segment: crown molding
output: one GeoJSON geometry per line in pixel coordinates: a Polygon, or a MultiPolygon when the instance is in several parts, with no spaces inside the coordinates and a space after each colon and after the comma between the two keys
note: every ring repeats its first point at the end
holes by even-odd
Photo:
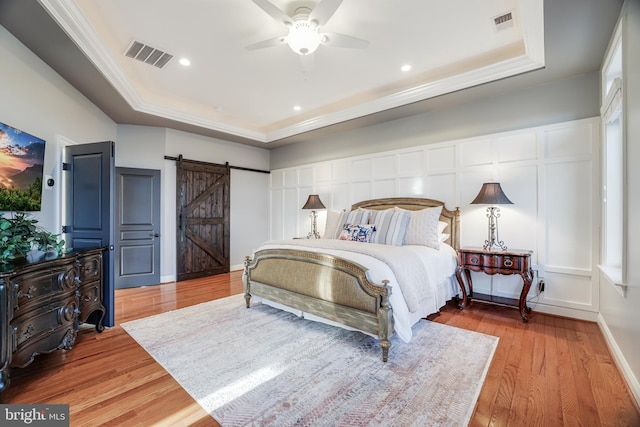
{"type": "Polygon", "coordinates": [[[144,99],[126,77],[123,71],[104,47],[101,41],[90,24],[84,16],[74,0],[38,0],[42,5],[80,49],[133,109],[140,112],[181,122],[262,142],[267,142],[265,134],[247,129],[228,125],[200,116],[186,113],[178,110],[160,106],[147,102],[144,99]]]}
{"type": "Polygon", "coordinates": [[[521,56],[447,78],[423,84],[355,106],[328,114],[322,114],[270,132],[261,132],[251,129],[226,124],[209,118],[154,104],[146,101],[129,81],[121,68],[106,49],[74,0],[38,0],[41,4],[95,66],[133,109],[140,112],[249,139],[267,144],[285,138],[426,99],[544,67],[544,41],[543,2],[520,0],[519,5],[521,12],[519,16],[525,16],[527,20],[521,20],[524,38],[525,54],[521,56]]]}

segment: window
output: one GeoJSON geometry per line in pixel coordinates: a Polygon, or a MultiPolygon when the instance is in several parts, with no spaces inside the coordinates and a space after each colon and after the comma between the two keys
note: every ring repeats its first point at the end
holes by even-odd
{"type": "Polygon", "coordinates": [[[622,46],[619,28],[614,37],[602,71],[602,104],[601,108],[603,139],[602,204],[603,225],[602,230],[602,256],[600,268],[611,283],[615,285],[624,285],[625,259],[624,260],[625,231],[624,198],[625,175],[623,122],[624,118],[622,60],[622,46]]]}

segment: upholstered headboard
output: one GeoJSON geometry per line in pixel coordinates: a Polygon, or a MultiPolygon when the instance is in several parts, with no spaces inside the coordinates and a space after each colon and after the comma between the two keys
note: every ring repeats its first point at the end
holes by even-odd
{"type": "Polygon", "coordinates": [[[444,202],[436,200],[423,198],[383,198],[358,202],[352,205],[352,211],[359,208],[381,210],[392,208],[396,206],[403,209],[412,210],[418,210],[433,207],[442,206],[442,211],[440,216],[440,220],[448,224],[444,232],[450,234],[449,239],[445,242],[457,250],[460,246],[460,210],[456,207],[453,211],[446,208],[444,202]]]}

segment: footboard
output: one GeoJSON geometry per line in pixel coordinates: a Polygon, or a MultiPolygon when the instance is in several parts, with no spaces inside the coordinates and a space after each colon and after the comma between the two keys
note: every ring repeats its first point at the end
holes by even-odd
{"type": "Polygon", "coordinates": [[[393,333],[393,323],[392,308],[389,303],[391,289],[386,280],[380,285],[370,282],[367,275],[367,269],[360,265],[336,256],[292,249],[268,249],[258,251],[252,257],[246,257],[243,280],[246,303],[249,309],[252,295],[259,296],[281,304],[337,322],[378,336],[383,354],[383,361],[387,361],[389,349],[391,345],[389,339],[393,333]]]}

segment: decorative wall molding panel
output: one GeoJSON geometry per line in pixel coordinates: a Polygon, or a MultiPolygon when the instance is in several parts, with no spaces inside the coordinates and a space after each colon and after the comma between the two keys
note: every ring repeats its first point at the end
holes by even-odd
{"type": "MultiPolygon", "coordinates": [[[[540,311],[595,320],[598,309],[597,265],[598,261],[600,211],[599,192],[600,121],[598,117],[496,134],[300,166],[272,171],[270,189],[271,217],[270,238],[277,239],[306,236],[310,228],[308,212],[301,209],[309,194],[318,194],[327,208],[334,210],[349,209],[352,204],[362,200],[385,197],[427,197],[445,201],[449,208],[461,207],[461,246],[481,246],[486,238],[487,228],[485,206],[470,204],[484,182],[499,181],[506,194],[514,204],[501,206],[499,222],[500,237],[509,248],[534,250],[532,260],[537,278],[531,288],[529,305],[540,311]],[[545,290],[540,294],[537,283],[539,278],[544,278],[545,290]]],[[[478,274],[473,277],[475,289],[479,292],[516,298],[521,287],[518,276],[489,276],[478,274]]],[[[318,230],[323,234],[326,211],[319,211],[318,230]]]]}

